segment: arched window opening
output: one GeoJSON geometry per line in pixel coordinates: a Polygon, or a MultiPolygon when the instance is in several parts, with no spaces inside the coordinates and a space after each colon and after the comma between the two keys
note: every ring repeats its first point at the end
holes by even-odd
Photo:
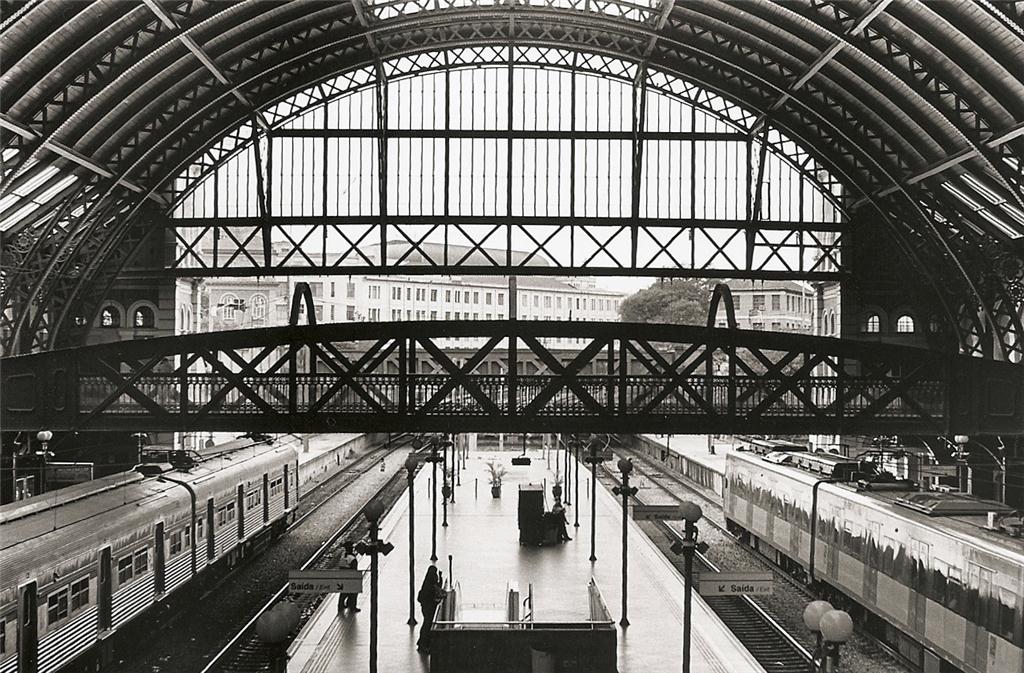
{"type": "Polygon", "coordinates": [[[904,314],[897,319],[896,329],[897,333],[915,333],[915,324],[914,320],[911,316],[904,314]]]}
{"type": "Polygon", "coordinates": [[[240,302],[237,296],[231,293],[226,293],[221,297],[221,301],[218,305],[221,311],[221,316],[224,321],[234,321],[236,318],[236,312],[241,309],[240,302]]]}
{"type": "MultiPolygon", "coordinates": [[[[842,184],[779,129],[772,127],[750,147],[750,131],[760,116],[672,73],[647,70],[642,167],[632,172],[632,122],[637,64],[608,58],[568,69],[574,52],[556,50],[521,55],[511,67],[480,60],[461,49],[388,60],[387,176],[378,175],[380,146],[371,133],[377,119],[374,70],[355,70],[308,89],[263,111],[274,129],[269,144],[278,178],[266,187],[267,217],[282,219],[271,231],[271,266],[305,260],[310,269],[336,268],[341,261],[377,258],[387,266],[448,265],[468,254],[449,250],[451,239],[471,248],[464,263],[498,266],[545,262],[562,268],[679,269],[803,272],[841,271],[842,184]],[[772,235],[747,239],[735,235],[746,220],[750,175],[764,174],[759,220],[775,224],[772,235]],[[396,235],[392,224],[378,233],[366,232],[363,220],[375,221],[382,212],[419,221],[426,231],[412,240],[396,235]],[[451,225],[450,218],[510,218],[511,237],[500,241],[490,225],[451,225]],[[636,207],[640,237],[621,236],[618,222],[636,207]],[[682,237],[664,221],[692,222],[698,236],[682,237]],[[810,246],[779,245],[798,230],[810,246]],[[762,141],[766,144],[764,166],[752,166],[762,141]],[[444,72],[429,69],[446,60],[451,68],[444,72]],[[380,250],[368,249],[366,241],[378,241],[380,250]],[[708,220],[736,225],[707,227],[708,220]],[[586,226],[587,235],[574,235],[575,228],[586,226]],[[337,243],[322,250],[317,240],[337,243]]],[[[171,213],[181,233],[176,268],[225,268],[251,256],[246,237],[230,242],[244,227],[262,228],[253,145],[233,142],[180,172],[174,184],[178,198],[171,213]],[[193,218],[235,218],[232,237],[222,236],[215,251],[204,242],[210,228],[188,225],[193,218]]],[[[265,134],[239,131],[234,138],[265,134]]]]}
{"type": "Polygon", "coordinates": [[[133,317],[133,324],[135,328],[155,328],[155,316],[153,310],[147,306],[140,306],[135,309],[133,317]]]}
{"type": "Polygon", "coordinates": [[[866,321],[864,331],[868,333],[876,334],[880,332],[880,317],[876,314],[871,314],[866,321]]]}
{"type": "Polygon", "coordinates": [[[120,313],[115,307],[107,306],[102,309],[100,317],[100,326],[106,328],[118,328],[121,326],[120,313]]]}

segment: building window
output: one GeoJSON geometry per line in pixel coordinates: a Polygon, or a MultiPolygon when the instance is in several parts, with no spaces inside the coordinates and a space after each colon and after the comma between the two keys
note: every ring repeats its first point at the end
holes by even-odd
{"type": "Polygon", "coordinates": [[[865,325],[865,333],[880,333],[880,317],[876,314],[871,314],[867,319],[865,325]]]}
{"type": "Polygon", "coordinates": [[[430,320],[435,321],[433,320],[437,320],[438,311],[430,311],[430,320]]]}
{"type": "Polygon", "coordinates": [[[120,314],[115,308],[108,306],[102,310],[100,322],[101,326],[107,328],[116,328],[120,327],[120,314]]]}
{"type": "Polygon", "coordinates": [[[486,292],[485,295],[485,304],[487,305],[491,305],[492,303],[492,293],[490,292],[486,292]]]}
{"type": "Polygon", "coordinates": [[[348,282],[346,288],[346,294],[347,298],[355,298],[356,292],[356,285],[352,282],[348,282]]]}
{"type": "Polygon", "coordinates": [[[406,300],[411,302],[412,298],[412,290],[411,285],[410,287],[406,287],[406,300]]]}
{"type": "Polygon", "coordinates": [[[379,308],[370,308],[369,311],[369,319],[374,322],[380,321],[380,317],[381,313],[379,308]]]}
{"type": "Polygon", "coordinates": [[[88,605],[89,603],[89,578],[86,577],[71,584],[70,590],[71,598],[71,611],[74,612],[88,605]]]}
{"type": "Polygon", "coordinates": [[[438,300],[438,290],[436,289],[431,289],[430,292],[430,301],[435,302],[438,300]]]}
{"type": "Polygon", "coordinates": [[[396,300],[400,300],[401,298],[401,288],[396,286],[392,288],[392,299],[396,300]]]}
{"type": "Polygon", "coordinates": [[[451,303],[451,290],[445,290],[445,302],[451,303]]]}
{"type": "Polygon", "coordinates": [[[396,309],[392,309],[392,313],[391,317],[392,321],[397,321],[401,320],[401,314],[400,310],[396,309]]]}
{"type": "Polygon", "coordinates": [[[66,587],[60,590],[52,593],[48,596],[47,613],[47,624],[53,624],[60,620],[68,617],[69,612],[68,591],[66,587]]]}
{"type": "Polygon", "coordinates": [[[368,289],[368,299],[380,299],[380,286],[376,285],[371,285],[368,289]]]}
{"type": "Polygon", "coordinates": [[[266,296],[262,294],[254,294],[251,298],[251,313],[253,321],[260,321],[265,320],[267,312],[268,301],[266,296]]]}
{"type": "Polygon", "coordinates": [[[241,308],[241,303],[236,295],[229,293],[225,293],[221,298],[220,307],[222,311],[222,318],[226,321],[234,321],[236,311],[241,308]]]}
{"type": "Polygon", "coordinates": [[[331,281],[333,282],[330,282],[330,297],[333,298],[335,297],[335,282],[331,281]]]}
{"type": "Polygon", "coordinates": [[[897,319],[896,330],[899,333],[915,333],[915,324],[913,318],[908,315],[902,315],[897,319]]]}
{"type": "Polygon", "coordinates": [[[497,296],[497,302],[499,306],[503,306],[504,304],[504,293],[499,292],[497,296]]]}
{"type": "Polygon", "coordinates": [[[323,282],[313,282],[309,284],[312,297],[323,297],[323,282]]]}
{"type": "Polygon", "coordinates": [[[765,308],[765,295],[758,295],[754,294],[752,298],[753,302],[752,306],[753,310],[757,311],[758,310],[763,311],[765,308]]]}
{"type": "Polygon", "coordinates": [[[135,309],[133,319],[133,324],[135,328],[151,328],[155,327],[155,316],[153,310],[147,306],[140,306],[135,309]]]}
{"type": "Polygon", "coordinates": [[[552,304],[551,301],[551,296],[545,294],[544,299],[544,308],[549,309],[550,309],[552,304]]]}
{"type": "Polygon", "coordinates": [[[771,297],[771,306],[772,310],[777,311],[781,309],[781,303],[780,296],[774,293],[771,297]]]}
{"type": "Polygon", "coordinates": [[[346,320],[351,321],[356,321],[356,311],[354,305],[346,305],[346,320]]]}

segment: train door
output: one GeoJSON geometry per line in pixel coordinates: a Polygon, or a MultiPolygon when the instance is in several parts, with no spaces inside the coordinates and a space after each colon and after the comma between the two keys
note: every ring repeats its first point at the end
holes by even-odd
{"type": "Polygon", "coordinates": [[[263,521],[265,526],[269,521],[269,502],[270,498],[269,489],[269,475],[264,472],[262,480],[262,491],[263,513],[263,521]]]}
{"type": "Polygon", "coordinates": [[[99,631],[105,631],[112,627],[112,557],[111,548],[108,546],[101,549],[100,553],[98,587],[98,615],[99,631]]]}
{"type": "Polygon", "coordinates": [[[965,661],[976,669],[982,671],[986,670],[988,658],[988,643],[987,614],[993,587],[992,582],[992,571],[973,562],[968,562],[968,583],[967,587],[968,605],[967,633],[965,647],[965,661]]]}
{"type": "Polygon", "coordinates": [[[164,522],[156,522],[154,529],[154,589],[156,594],[163,594],[166,588],[165,559],[165,545],[164,522]]]}
{"type": "Polygon", "coordinates": [[[206,525],[207,529],[207,550],[208,560],[212,561],[216,555],[216,543],[215,512],[214,498],[210,497],[207,501],[206,525]]]}
{"type": "Polygon", "coordinates": [[[931,564],[930,544],[911,538],[911,583],[914,590],[910,595],[908,622],[914,633],[923,636],[925,632],[927,597],[931,594],[929,576],[930,578],[931,564]]]}
{"type": "Polygon", "coordinates": [[[289,484],[289,464],[285,463],[283,467],[283,478],[284,500],[284,506],[286,510],[290,507],[290,502],[289,497],[290,493],[289,484]]]}
{"type": "Polygon", "coordinates": [[[883,558],[885,551],[881,534],[881,523],[869,521],[866,533],[868,538],[865,542],[864,548],[867,553],[862,556],[863,570],[863,578],[862,595],[866,603],[873,605],[877,603],[878,573],[883,564],[883,558]]]}
{"type": "Polygon", "coordinates": [[[245,537],[245,520],[246,516],[245,505],[245,484],[244,482],[238,485],[236,493],[236,505],[238,513],[237,534],[240,540],[245,537]]]}
{"type": "Polygon", "coordinates": [[[18,666],[19,673],[38,673],[38,629],[37,588],[36,582],[32,581],[18,588],[18,624],[17,629],[18,666]]]}

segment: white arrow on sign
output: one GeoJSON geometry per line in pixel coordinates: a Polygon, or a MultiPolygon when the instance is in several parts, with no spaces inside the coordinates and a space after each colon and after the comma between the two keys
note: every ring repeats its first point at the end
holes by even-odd
{"type": "Polygon", "coordinates": [[[774,589],[773,575],[769,572],[732,572],[730,573],[700,573],[697,580],[699,584],[699,592],[702,596],[717,595],[771,595],[774,589]]]}

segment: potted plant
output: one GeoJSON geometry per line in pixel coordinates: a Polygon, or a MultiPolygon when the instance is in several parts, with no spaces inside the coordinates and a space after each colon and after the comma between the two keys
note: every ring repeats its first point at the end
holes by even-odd
{"type": "Polygon", "coordinates": [[[492,497],[499,498],[501,494],[501,482],[503,477],[507,472],[507,468],[492,461],[486,464],[490,474],[490,480],[492,497]]]}

